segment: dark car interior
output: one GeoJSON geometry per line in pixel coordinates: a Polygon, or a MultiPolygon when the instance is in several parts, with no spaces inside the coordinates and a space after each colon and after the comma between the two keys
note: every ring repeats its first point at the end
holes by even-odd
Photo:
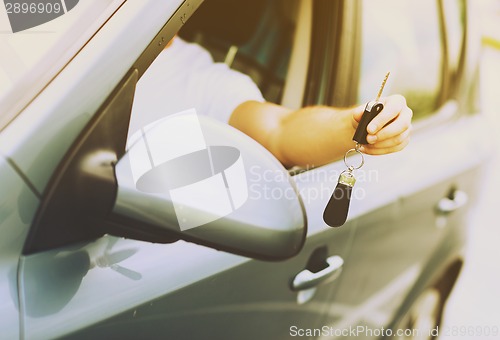
{"type": "Polygon", "coordinates": [[[211,52],[215,61],[224,62],[230,67],[250,76],[259,87],[267,101],[279,103],[283,94],[284,84],[290,57],[295,27],[295,17],[299,2],[295,0],[275,1],[256,0],[251,2],[237,2],[229,0],[212,0],[204,2],[180,32],[180,36],[185,40],[198,43],[211,52]]]}

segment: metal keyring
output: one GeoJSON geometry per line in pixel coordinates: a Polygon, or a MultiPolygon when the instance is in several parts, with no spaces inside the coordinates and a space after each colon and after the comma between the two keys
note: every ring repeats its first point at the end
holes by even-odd
{"type": "Polygon", "coordinates": [[[361,168],[364,164],[364,157],[362,152],[357,148],[353,148],[353,149],[348,150],[344,156],[344,162],[347,168],[356,170],[361,168]],[[361,157],[361,163],[356,167],[347,163],[347,158],[350,153],[352,153],[353,152],[358,153],[361,157]]]}

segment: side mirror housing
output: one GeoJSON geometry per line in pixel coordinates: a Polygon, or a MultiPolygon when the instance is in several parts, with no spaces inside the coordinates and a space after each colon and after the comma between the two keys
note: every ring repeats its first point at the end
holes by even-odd
{"type": "Polygon", "coordinates": [[[258,143],[238,130],[204,116],[197,116],[193,109],[168,117],[145,127],[130,137],[128,150],[115,167],[118,190],[112,218],[115,234],[156,242],[174,239],[181,239],[236,254],[267,260],[277,260],[289,258],[298,253],[302,247],[306,236],[306,219],[304,207],[294,182],[277,159],[258,143]]]}

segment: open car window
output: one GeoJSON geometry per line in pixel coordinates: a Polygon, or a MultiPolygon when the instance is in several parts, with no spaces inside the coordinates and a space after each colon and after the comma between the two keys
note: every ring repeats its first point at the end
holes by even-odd
{"type": "Polygon", "coordinates": [[[232,68],[249,76],[259,88],[266,100],[270,102],[281,103],[290,62],[290,58],[296,29],[300,0],[283,0],[275,1],[257,0],[245,3],[216,0],[217,1],[206,1],[193,16],[180,32],[180,36],[185,40],[197,43],[209,51],[216,62],[224,62],[232,68]]]}
{"type": "MultiPolygon", "coordinates": [[[[12,33],[13,24],[9,22],[9,15],[15,12],[22,12],[26,9],[22,7],[1,8],[0,15],[0,130],[11,120],[54,78],[116,10],[125,0],[87,0],[78,2],[75,7],[69,10],[64,6],[53,5],[47,2],[35,10],[65,12],[65,14],[38,26],[28,29],[12,33]]],[[[33,10],[28,7],[27,11],[33,10]]]]}

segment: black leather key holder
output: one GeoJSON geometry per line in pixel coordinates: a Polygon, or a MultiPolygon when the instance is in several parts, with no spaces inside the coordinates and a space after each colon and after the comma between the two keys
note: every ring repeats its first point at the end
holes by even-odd
{"type": "Polygon", "coordinates": [[[360,144],[357,144],[356,148],[349,150],[344,157],[344,161],[346,165],[347,169],[340,174],[338,182],[334,191],[323,213],[323,219],[328,226],[332,227],[339,227],[343,225],[347,219],[353,187],[356,181],[353,171],[362,167],[364,163],[363,155],[359,149],[360,144]],[[361,163],[357,166],[349,165],[347,161],[347,156],[353,152],[358,153],[361,157],[361,163]]]}
{"type": "Polygon", "coordinates": [[[375,101],[370,101],[366,106],[364,112],[353,137],[356,144],[355,148],[348,150],[344,157],[344,162],[347,169],[340,174],[338,182],[334,191],[323,213],[323,219],[328,226],[332,227],[339,227],[343,225],[347,219],[353,187],[356,181],[353,171],[359,169],[364,165],[364,157],[360,150],[361,145],[367,144],[367,128],[369,123],[383,110],[384,106],[379,100],[390,73],[387,73],[382,84],[375,101]],[[361,157],[361,161],[358,166],[354,166],[348,162],[348,156],[353,153],[358,153],[361,157]]]}

